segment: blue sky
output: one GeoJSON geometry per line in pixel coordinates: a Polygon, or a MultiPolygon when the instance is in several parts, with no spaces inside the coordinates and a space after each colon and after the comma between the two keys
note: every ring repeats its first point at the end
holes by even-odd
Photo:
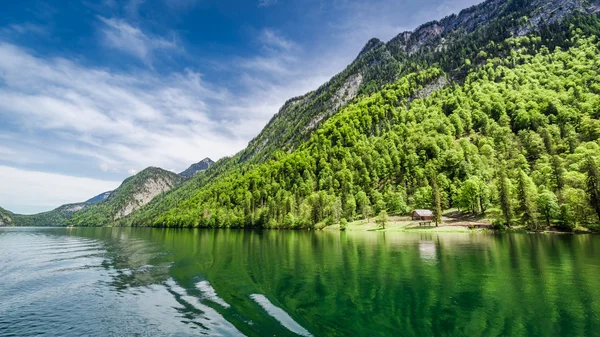
{"type": "Polygon", "coordinates": [[[107,190],[116,188],[124,178],[149,166],[156,166],[178,172],[207,156],[215,160],[243,149],[287,99],[315,89],[351,62],[370,37],[377,37],[386,41],[402,31],[410,30],[427,21],[438,19],[479,2],[475,0],[362,1],[354,0],[258,0],[236,1],[188,0],[154,0],[54,1],[3,1],[0,13],[0,205],[14,212],[27,214],[48,210],[65,203],[81,201],[107,190]]]}

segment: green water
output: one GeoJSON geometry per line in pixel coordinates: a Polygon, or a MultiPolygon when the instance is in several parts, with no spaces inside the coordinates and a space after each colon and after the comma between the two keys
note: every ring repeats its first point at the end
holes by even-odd
{"type": "Polygon", "coordinates": [[[106,228],[56,229],[0,228],[0,336],[46,335],[51,336],[183,336],[194,335],[225,336],[583,336],[600,336],[600,236],[582,235],[532,235],[436,234],[268,231],[198,230],[106,228]]]}

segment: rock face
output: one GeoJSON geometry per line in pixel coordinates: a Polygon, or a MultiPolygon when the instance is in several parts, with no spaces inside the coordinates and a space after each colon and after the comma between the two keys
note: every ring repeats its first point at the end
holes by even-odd
{"type": "Polygon", "coordinates": [[[434,51],[442,50],[456,40],[458,36],[471,33],[491,23],[498,24],[500,18],[511,19],[517,19],[518,24],[509,28],[513,35],[521,36],[529,33],[541,25],[554,23],[575,12],[588,13],[594,13],[600,11],[600,1],[596,0],[535,0],[531,1],[505,0],[489,0],[477,5],[463,10],[457,15],[453,14],[439,21],[433,21],[422,25],[413,31],[403,32],[399,34],[387,43],[387,47],[392,51],[392,55],[397,58],[411,56],[423,51],[427,48],[434,51]],[[524,14],[520,17],[510,17],[518,15],[524,14]]]}
{"type": "Polygon", "coordinates": [[[178,174],[181,176],[185,178],[189,178],[200,172],[207,170],[210,167],[216,162],[213,161],[207,157],[200,161],[200,162],[192,164],[189,168],[178,174]]]}
{"type": "Polygon", "coordinates": [[[143,182],[143,184],[136,189],[130,197],[130,200],[120,209],[118,211],[114,218],[116,220],[124,217],[130,214],[134,211],[149,203],[153,198],[160,194],[168,191],[177,185],[178,181],[167,175],[155,177],[150,178],[143,182]]]}
{"type": "Polygon", "coordinates": [[[0,227],[5,226],[11,226],[13,223],[13,218],[12,213],[9,212],[0,207],[0,227]]]}

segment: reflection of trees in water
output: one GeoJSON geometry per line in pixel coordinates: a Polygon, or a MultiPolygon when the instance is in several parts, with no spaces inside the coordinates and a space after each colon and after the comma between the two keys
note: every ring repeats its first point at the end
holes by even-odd
{"type": "Polygon", "coordinates": [[[149,286],[159,284],[169,279],[169,266],[172,261],[169,256],[169,252],[161,250],[162,236],[151,230],[138,230],[130,228],[83,228],[70,230],[68,234],[92,238],[101,241],[105,250],[104,259],[101,265],[109,273],[111,281],[108,283],[118,291],[125,290],[129,288],[149,286]]]}
{"type": "MultiPolygon", "coordinates": [[[[600,248],[597,238],[586,236],[432,234],[274,231],[147,230],[115,230],[104,234],[108,243],[107,268],[133,271],[114,276],[114,286],[121,287],[168,283],[170,278],[182,289],[175,298],[193,298],[216,312],[245,335],[292,335],[289,331],[251,298],[251,294],[262,294],[274,306],[282,309],[292,320],[315,336],[379,335],[591,335],[600,328],[598,319],[589,313],[600,312],[599,288],[590,285],[596,284],[598,268],[595,258],[600,248]]],[[[190,317],[198,317],[190,306],[190,317]]]]}

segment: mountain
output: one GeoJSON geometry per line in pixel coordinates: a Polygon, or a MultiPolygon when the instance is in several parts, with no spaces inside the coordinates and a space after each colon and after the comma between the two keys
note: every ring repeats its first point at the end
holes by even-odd
{"type": "Polygon", "coordinates": [[[0,208],[0,225],[31,226],[65,226],[72,223],[72,218],[80,226],[84,221],[92,221],[97,218],[104,226],[126,216],[146,204],[156,196],[167,191],[183,182],[183,178],[172,172],[158,168],[150,167],[125,180],[117,190],[102,193],[84,202],[63,205],[51,211],[30,215],[13,214],[0,208]]]}
{"type": "Polygon", "coordinates": [[[106,200],[110,195],[112,191],[106,191],[108,192],[104,192],[86,201],[85,203],[92,204],[102,202],[106,200]]]}
{"type": "Polygon", "coordinates": [[[53,210],[46,212],[30,215],[15,214],[13,217],[13,225],[18,226],[66,226],[68,222],[77,212],[81,211],[90,205],[86,203],[74,203],[60,206],[53,210]]]}
{"type": "Polygon", "coordinates": [[[13,214],[10,212],[0,207],[0,227],[4,226],[8,226],[12,225],[13,219],[13,214]]]}
{"type": "Polygon", "coordinates": [[[137,210],[148,203],[154,198],[166,192],[182,183],[183,178],[175,173],[158,168],[150,167],[128,178],[102,202],[89,205],[83,210],[76,213],[70,221],[71,224],[82,226],[96,226],[109,225],[137,210]]]}
{"type": "Polygon", "coordinates": [[[211,167],[215,162],[211,160],[211,159],[207,157],[200,161],[200,162],[192,164],[189,168],[178,174],[181,176],[185,178],[189,178],[200,172],[204,171],[211,167]]]}
{"type": "Polygon", "coordinates": [[[440,209],[453,208],[494,218],[498,226],[520,223],[535,229],[551,225],[569,228],[575,225],[593,227],[599,222],[600,206],[591,201],[600,199],[596,182],[600,155],[600,76],[597,65],[600,52],[596,39],[600,32],[599,1],[515,0],[490,0],[441,20],[425,24],[413,31],[402,33],[387,43],[374,39],[369,41],[351,65],[315,91],[289,100],[244,151],[221,161],[116,223],[126,225],[240,227],[249,226],[276,227],[308,227],[331,224],[343,219],[365,218],[385,210],[392,214],[402,214],[408,209],[436,207],[440,209]]]}
{"type": "MultiPolygon", "coordinates": [[[[318,126],[337,112],[340,108],[361,95],[373,93],[403,76],[436,65],[457,80],[464,78],[462,70],[463,60],[480,57],[482,51],[492,48],[489,54],[498,54],[498,50],[492,46],[488,46],[490,41],[502,41],[514,35],[522,36],[541,27],[558,21],[574,13],[596,13],[600,7],[599,1],[577,0],[537,0],[533,1],[517,0],[490,0],[462,11],[457,15],[451,15],[441,20],[427,23],[410,32],[402,32],[386,43],[374,38],[368,41],[355,60],[342,72],[316,90],[305,95],[288,100],[280,110],[269,122],[259,135],[252,140],[246,149],[241,152],[239,161],[249,161],[260,162],[268,159],[276,150],[292,151],[302,142],[306,140],[318,126]]],[[[446,83],[441,81],[438,86],[446,83]]]]}

